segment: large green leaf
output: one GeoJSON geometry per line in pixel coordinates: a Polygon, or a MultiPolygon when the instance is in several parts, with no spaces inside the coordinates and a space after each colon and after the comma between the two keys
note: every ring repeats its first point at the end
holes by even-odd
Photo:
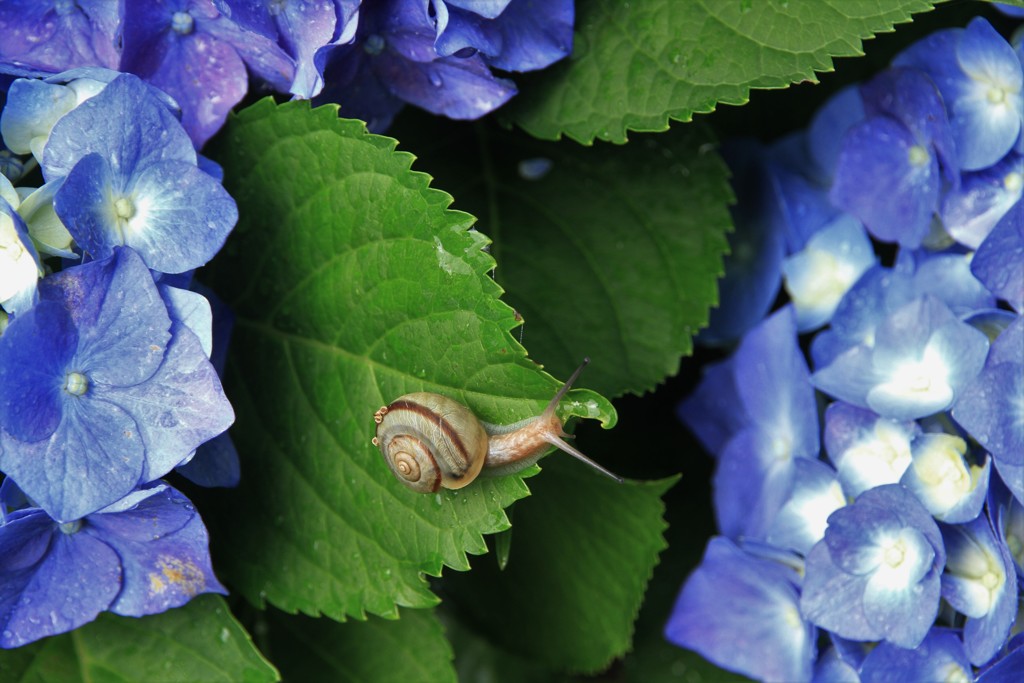
{"type": "Polygon", "coordinates": [[[630,647],[633,625],[660,551],[665,548],[662,495],[676,479],[619,485],[561,460],[546,465],[544,477],[532,483],[535,495],[516,505],[511,557],[506,568],[500,571],[492,558],[477,559],[472,573],[447,577],[444,586],[463,611],[469,623],[494,642],[536,663],[561,670],[591,672],[600,671],[630,647]]]}
{"type": "Polygon", "coordinates": [[[221,596],[202,595],[182,607],[139,619],[104,613],[95,621],[70,633],[53,637],[10,651],[0,652],[0,679],[6,683],[116,683],[190,681],[237,683],[256,683],[280,680],[276,672],[255,649],[249,636],[233,617],[221,596]]]}
{"type": "MultiPolygon", "coordinates": [[[[447,210],[452,197],[428,186],[429,176],[410,170],[412,155],[395,151],[395,140],[368,134],[361,122],[338,120],[335,106],[311,110],[306,102],[277,105],[265,99],[234,117],[210,154],[226,167],[226,186],[239,203],[240,224],[213,268],[213,288],[232,305],[237,315],[226,385],[239,418],[232,432],[242,457],[242,487],[216,497],[217,513],[209,518],[217,568],[233,587],[258,605],[268,601],[284,610],[335,616],[397,615],[396,605],[423,607],[436,603],[423,574],[439,575],[443,566],[468,569],[466,554],[486,551],[482,536],[508,527],[503,508],[528,493],[520,475],[475,482],[464,490],[425,496],[406,489],[391,476],[372,442],[374,410],[401,394],[421,390],[438,391],[463,402],[489,423],[508,423],[539,413],[559,384],[531,363],[509,332],[517,323],[513,310],[499,300],[500,290],[488,274],[495,266],[468,214],[447,210]]],[[[572,391],[565,411],[614,423],[614,409],[593,391],[572,391]]]]}
{"type": "Polygon", "coordinates": [[[443,683],[456,681],[452,649],[433,610],[401,610],[399,620],[387,620],[371,616],[366,622],[352,620],[343,624],[324,619],[276,614],[269,619],[267,653],[280,668],[286,681],[331,681],[335,683],[393,682],[400,683],[418,682],[443,683]]]}
{"type": "Polygon", "coordinates": [[[493,253],[498,262],[496,277],[508,291],[507,299],[524,317],[523,337],[536,355],[561,372],[568,372],[584,354],[594,360],[587,377],[588,385],[609,396],[647,391],[678,370],[680,356],[692,352],[691,336],[707,322],[709,307],[715,303],[730,221],[727,205],[732,198],[725,167],[714,150],[713,140],[704,126],[678,126],[667,135],[649,136],[624,147],[601,145],[591,148],[535,140],[521,133],[505,133],[483,125],[468,127],[415,118],[404,120],[396,133],[419,157],[419,163],[457,196],[456,205],[481,217],[481,228],[494,238],[493,253]]]}
{"type": "Polygon", "coordinates": [[[669,119],[689,121],[694,113],[712,112],[719,104],[745,104],[751,88],[778,88],[806,80],[816,81],[815,73],[832,70],[832,58],[859,55],[863,40],[910,19],[912,13],[930,10],[936,2],[928,0],[588,0],[577,3],[576,38],[572,57],[533,77],[518,79],[521,93],[502,114],[537,137],[552,139],[565,135],[586,145],[598,139],[625,143],[628,131],[658,131],[667,129],[669,119]]]}

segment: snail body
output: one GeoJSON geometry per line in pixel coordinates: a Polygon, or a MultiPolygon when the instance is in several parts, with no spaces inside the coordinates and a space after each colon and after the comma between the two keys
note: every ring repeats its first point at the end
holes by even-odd
{"type": "Polygon", "coordinates": [[[391,471],[406,486],[420,492],[434,492],[441,488],[457,489],[467,485],[481,475],[503,475],[524,469],[542,457],[550,446],[555,446],[616,480],[622,480],[588,458],[564,440],[567,436],[556,411],[561,400],[589,361],[585,359],[540,415],[509,425],[493,425],[481,422],[467,407],[450,398],[435,393],[419,392],[403,395],[375,413],[376,435],[372,442],[379,447],[391,471]]]}

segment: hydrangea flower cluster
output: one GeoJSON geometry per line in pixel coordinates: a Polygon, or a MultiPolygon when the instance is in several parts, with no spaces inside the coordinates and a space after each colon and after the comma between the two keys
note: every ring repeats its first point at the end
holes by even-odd
{"type": "Polygon", "coordinates": [[[127,3],[61,0],[6,0],[0,7],[0,72],[20,76],[47,76],[80,67],[101,67],[135,74],[170,95],[181,108],[181,122],[198,149],[222,126],[229,112],[247,93],[250,73],[269,89],[301,98],[341,103],[345,116],[366,120],[371,130],[382,131],[405,102],[457,119],[474,119],[500,106],[517,92],[512,81],[493,75],[492,69],[516,73],[543,68],[571,53],[574,0],[549,0],[541,5],[530,0],[328,0],[321,2],[265,2],[261,0],[160,0],[127,3]]]}
{"type": "Polygon", "coordinates": [[[1024,575],[1024,162],[1021,41],[1011,45],[980,17],[964,28],[940,31],[911,46],[871,81],[841,92],[822,107],[809,127],[766,149],[744,141],[727,150],[740,198],[734,254],[705,342],[738,343],[732,356],[708,368],[695,392],[679,406],[681,417],[716,460],[714,506],[719,532],[684,585],[666,627],[666,638],[730,670],[762,680],[950,680],[1007,681],[1024,669],[1024,620],[1019,611],[1024,575]],[[767,315],[781,282],[790,302],[767,315]]]}
{"type": "Polygon", "coordinates": [[[220,184],[218,167],[198,156],[173,99],[136,76],[88,66],[43,79],[20,78],[11,83],[0,119],[0,134],[12,154],[0,182],[0,456],[0,647],[10,648],[76,628],[105,611],[138,617],[176,607],[202,592],[225,592],[211,568],[206,527],[188,499],[160,479],[179,466],[184,475],[204,485],[234,485],[238,478],[237,456],[224,433],[235,417],[211,359],[213,314],[208,298],[190,288],[192,272],[215,256],[237,220],[236,204],[220,184]]]}

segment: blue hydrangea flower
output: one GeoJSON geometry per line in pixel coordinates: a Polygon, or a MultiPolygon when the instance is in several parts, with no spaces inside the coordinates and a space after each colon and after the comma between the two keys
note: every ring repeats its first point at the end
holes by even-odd
{"type": "Polygon", "coordinates": [[[721,667],[762,680],[805,681],[810,679],[815,652],[815,629],[801,615],[796,573],[788,567],[747,554],[726,538],[716,537],[709,542],[701,562],[685,583],[665,627],[665,637],[675,644],[694,650],[721,667]]]}
{"type": "Polygon", "coordinates": [[[922,431],[915,421],[900,421],[884,418],[871,411],[856,407],[838,400],[829,405],[825,412],[824,442],[826,452],[836,468],[839,481],[846,495],[852,499],[869,489],[882,485],[898,483],[912,461],[911,444],[922,431]]]}
{"type": "Polygon", "coordinates": [[[751,422],[749,416],[742,410],[736,408],[741,405],[731,356],[725,360],[703,366],[701,381],[692,394],[679,405],[678,412],[679,418],[695,435],[710,455],[717,456],[733,436],[751,422]]]}
{"type": "Polygon", "coordinates": [[[940,590],[940,575],[945,564],[945,554],[940,532],[933,519],[912,494],[899,485],[885,485],[864,492],[850,505],[839,509],[830,516],[824,538],[816,544],[806,558],[805,575],[800,604],[803,615],[813,623],[844,638],[863,641],[884,640],[903,648],[915,648],[924,640],[938,613],[940,590]]]}
{"type": "Polygon", "coordinates": [[[442,57],[435,49],[436,19],[431,13],[429,0],[380,0],[361,8],[355,44],[335,49],[325,77],[327,84],[317,102],[337,102],[341,104],[341,116],[365,120],[371,132],[386,129],[404,103],[410,103],[433,113],[456,119],[475,119],[501,106],[517,92],[513,82],[494,76],[480,54],[442,57]]]}
{"type": "Polygon", "coordinates": [[[860,671],[860,683],[881,683],[885,681],[899,681],[903,683],[934,683],[938,681],[974,681],[973,672],[962,642],[956,632],[948,629],[933,628],[917,648],[907,648],[885,642],[881,643],[867,655],[860,671]]]}
{"type": "Polygon", "coordinates": [[[991,467],[991,461],[986,458],[981,466],[967,461],[967,443],[958,436],[944,433],[926,433],[917,437],[911,445],[912,461],[899,482],[913,493],[924,506],[936,519],[949,523],[965,523],[975,518],[980,514],[988,489],[991,467]]]}
{"type": "Polygon", "coordinates": [[[136,250],[151,269],[176,274],[205,264],[219,250],[238,218],[234,201],[216,180],[198,168],[195,153],[187,134],[161,101],[150,95],[150,89],[135,76],[124,74],[115,79],[101,92],[61,118],[53,128],[43,159],[43,172],[48,182],[63,177],[63,183],[53,198],[56,212],[79,246],[95,258],[106,258],[116,246],[127,245],[136,250]],[[123,126],[123,117],[132,116],[132,126],[123,126]]]}
{"type": "Polygon", "coordinates": [[[796,311],[798,331],[803,332],[820,327],[830,320],[841,299],[866,270],[877,262],[872,245],[862,225],[855,218],[844,214],[815,233],[802,250],[786,258],[781,265],[786,290],[796,311]]]}
{"type": "Polygon", "coordinates": [[[349,43],[355,36],[360,0],[332,0],[325,2],[267,2],[263,0],[224,0],[224,5],[231,9],[230,18],[239,26],[268,38],[282,47],[296,62],[295,74],[289,92],[298,97],[308,99],[318,95],[324,85],[323,74],[329,52],[339,45],[349,43]]]}
{"type": "Polygon", "coordinates": [[[948,193],[943,201],[942,214],[943,225],[947,233],[961,244],[976,250],[998,222],[1008,213],[1015,211],[1020,215],[1021,209],[1018,205],[1024,188],[1024,157],[1012,152],[997,164],[979,171],[963,174],[960,187],[948,193]]]}
{"type": "Polygon", "coordinates": [[[973,255],[958,250],[939,252],[927,250],[920,250],[912,252],[901,252],[900,258],[908,258],[914,262],[914,274],[910,281],[910,293],[915,297],[930,295],[939,299],[955,314],[962,317],[980,310],[995,308],[997,300],[984,284],[975,277],[971,268],[973,255]]]}
{"type": "Polygon", "coordinates": [[[817,458],[820,446],[815,398],[806,363],[797,344],[795,317],[791,307],[785,307],[768,318],[745,336],[732,359],[733,380],[741,403],[731,409],[746,412],[748,423],[731,437],[720,453],[714,480],[714,501],[719,530],[726,536],[763,538],[791,491],[796,471],[794,459],[817,458]]]}
{"type": "Polygon", "coordinates": [[[868,118],[849,129],[843,139],[830,196],[835,205],[860,219],[871,234],[881,240],[917,248],[929,233],[933,214],[937,213],[943,181],[956,185],[954,147],[942,99],[934,84],[922,73],[907,69],[894,69],[882,72],[860,90],[868,118]],[[887,201],[877,201],[883,195],[887,201]]]}
{"type": "Polygon", "coordinates": [[[120,499],[136,487],[160,477],[184,460],[198,445],[224,431],[235,417],[217,376],[194,334],[182,325],[172,323],[145,264],[131,249],[119,248],[111,257],[69,269],[43,279],[39,287],[40,302],[11,323],[0,339],[0,466],[50,516],[62,522],[74,521],[120,499]]]}
{"type": "Polygon", "coordinates": [[[197,594],[212,592],[227,594],[211,570],[206,529],[191,503],[180,493],[167,485],[160,484],[134,492],[108,507],[71,523],[55,522],[40,508],[28,508],[8,514],[0,530],[0,573],[4,578],[0,601],[0,647],[14,648],[53,634],[67,632],[91,621],[102,611],[136,617],[158,613],[184,604],[197,594]]]}
{"type": "Polygon", "coordinates": [[[923,250],[917,251],[901,250],[893,267],[888,268],[878,265],[868,269],[840,301],[833,315],[830,327],[816,335],[812,341],[811,352],[815,367],[820,368],[829,365],[843,352],[858,345],[873,345],[877,329],[888,317],[921,296],[927,295],[939,299],[956,314],[962,316],[973,314],[977,309],[994,307],[995,300],[990,291],[973,275],[970,255],[953,252],[936,253],[923,250]]]}
{"type": "Polygon", "coordinates": [[[791,489],[787,498],[764,532],[764,541],[780,549],[790,549],[804,555],[823,537],[828,518],[834,511],[846,505],[847,501],[834,469],[822,461],[809,458],[796,458],[793,462],[794,469],[791,489]]]}
{"type": "Polygon", "coordinates": [[[993,477],[991,484],[987,503],[989,514],[998,542],[1006,547],[1015,566],[1020,581],[1024,583],[1024,502],[1014,497],[1003,481],[998,477],[993,477]]]}
{"type": "Polygon", "coordinates": [[[842,146],[842,140],[847,130],[865,118],[864,106],[858,86],[847,86],[828,99],[816,112],[807,130],[808,144],[808,152],[815,166],[818,176],[827,184],[831,184],[842,146]]]}
{"type": "Polygon", "coordinates": [[[812,683],[844,682],[848,681],[860,683],[861,680],[855,667],[844,659],[837,648],[833,646],[819,656],[814,668],[812,683]]]}
{"type": "Polygon", "coordinates": [[[811,380],[817,388],[837,398],[893,419],[906,420],[928,416],[950,408],[965,385],[981,371],[988,349],[988,340],[983,333],[962,322],[938,299],[929,295],[916,299],[887,317],[876,329],[872,343],[863,343],[841,354],[828,365],[815,372],[811,380]]]}
{"type": "Polygon", "coordinates": [[[895,59],[893,64],[914,67],[928,73],[937,85],[948,108],[960,169],[970,171],[987,167],[1001,160],[1018,140],[1024,115],[1022,66],[1013,49],[983,17],[972,20],[965,29],[949,29],[940,31],[913,45],[895,59]]]}
{"type": "Polygon", "coordinates": [[[8,101],[0,115],[0,131],[7,146],[13,151],[20,154],[31,154],[38,160],[42,160],[46,142],[55,123],[79,104],[101,91],[107,83],[90,78],[79,78],[64,84],[47,82],[35,79],[17,79],[10,86],[8,101]]]}
{"type": "Polygon", "coordinates": [[[120,69],[135,74],[171,95],[182,108],[182,124],[198,149],[223,125],[229,112],[246,94],[248,87],[247,67],[278,91],[287,92],[295,78],[295,62],[276,42],[258,33],[246,30],[221,13],[213,0],[153,0],[125,3],[123,13],[123,50],[120,69]]]}
{"type": "Polygon", "coordinates": [[[1015,321],[1000,334],[992,344],[984,367],[980,373],[964,390],[952,413],[953,418],[992,455],[999,470],[1018,499],[1024,500],[1024,480],[1020,477],[1011,476],[1007,468],[1015,472],[1024,467],[1024,353],[1024,317],[1018,316],[1015,321]]]}
{"type": "Polygon", "coordinates": [[[826,227],[839,219],[842,214],[829,200],[827,186],[824,179],[814,176],[818,172],[807,148],[811,136],[800,131],[778,141],[767,149],[765,159],[767,195],[770,199],[768,216],[777,230],[781,230],[785,236],[785,253],[793,254],[803,250],[811,238],[826,227]]]}
{"type": "Polygon", "coordinates": [[[481,53],[487,65],[506,71],[517,72],[537,70],[548,66],[570,54],[572,50],[574,15],[574,0],[549,0],[541,4],[528,0],[489,0],[482,3],[477,0],[433,0],[432,5],[437,15],[437,37],[434,45],[440,56],[460,55],[465,51],[481,53]]]}
{"type": "Polygon", "coordinates": [[[996,225],[978,249],[971,262],[971,271],[991,292],[1008,303],[1019,313],[1024,313],[1024,203],[1018,201],[996,225]]]}
{"type": "MultiPolygon", "coordinates": [[[[229,432],[226,431],[199,446],[194,455],[184,463],[176,468],[177,472],[192,482],[205,487],[234,487],[239,484],[241,473],[239,456],[229,432]]],[[[198,283],[193,283],[192,287],[206,298],[211,308],[212,320],[212,349],[208,355],[215,370],[222,378],[227,358],[227,353],[235,322],[234,313],[215,293],[198,283]]]]}
{"type": "Polygon", "coordinates": [[[967,617],[963,635],[967,656],[974,665],[981,665],[992,659],[1005,644],[1017,614],[1017,576],[1010,552],[1003,539],[996,536],[986,515],[982,514],[966,524],[954,525],[943,525],[941,529],[947,556],[946,569],[942,576],[942,597],[956,610],[967,617]]]}
{"type": "Polygon", "coordinates": [[[12,314],[18,314],[30,308],[35,302],[37,282],[44,272],[37,252],[34,247],[25,223],[15,209],[19,200],[12,183],[4,176],[0,176],[0,307],[12,314]]]}
{"type": "Polygon", "coordinates": [[[759,144],[750,140],[739,140],[722,146],[722,154],[732,173],[731,183],[738,200],[730,209],[735,230],[728,236],[730,251],[724,260],[725,276],[719,280],[719,305],[709,311],[709,325],[699,332],[697,339],[700,343],[710,345],[730,344],[736,341],[763,319],[770,309],[781,283],[781,263],[785,254],[786,234],[780,227],[783,221],[776,199],[768,189],[764,151],[759,144]]]}
{"type": "Polygon", "coordinates": [[[976,679],[976,683],[1017,683],[1020,676],[1020,671],[1024,669],[1024,640],[1015,648],[1011,649],[1009,653],[990,666],[981,671],[976,679]]]}
{"type": "Polygon", "coordinates": [[[54,73],[81,66],[97,66],[116,69],[119,61],[117,34],[120,23],[120,3],[103,0],[4,0],[0,7],[0,70],[6,66],[54,73]]]}
{"type": "Polygon", "coordinates": [[[25,222],[29,234],[39,253],[78,261],[79,255],[74,250],[74,240],[57,215],[53,205],[54,196],[62,183],[58,180],[41,186],[32,191],[23,198],[17,210],[25,222]]]}

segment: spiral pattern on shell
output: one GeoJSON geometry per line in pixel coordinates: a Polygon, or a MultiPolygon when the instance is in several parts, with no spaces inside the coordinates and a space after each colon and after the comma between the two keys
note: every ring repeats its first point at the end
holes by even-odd
{"type": "Polygon", "coordinates": [[[419,392],[402,396],[376,413],[377,426],[375,442],[395,476],[408,487],[420,492],[433,492],[442,487],[454,489],[463,487],[474,480],[483,466],[488,447],[488,435],[483,426],[466,407],[453,400],[437,394],[419,392]]]}

